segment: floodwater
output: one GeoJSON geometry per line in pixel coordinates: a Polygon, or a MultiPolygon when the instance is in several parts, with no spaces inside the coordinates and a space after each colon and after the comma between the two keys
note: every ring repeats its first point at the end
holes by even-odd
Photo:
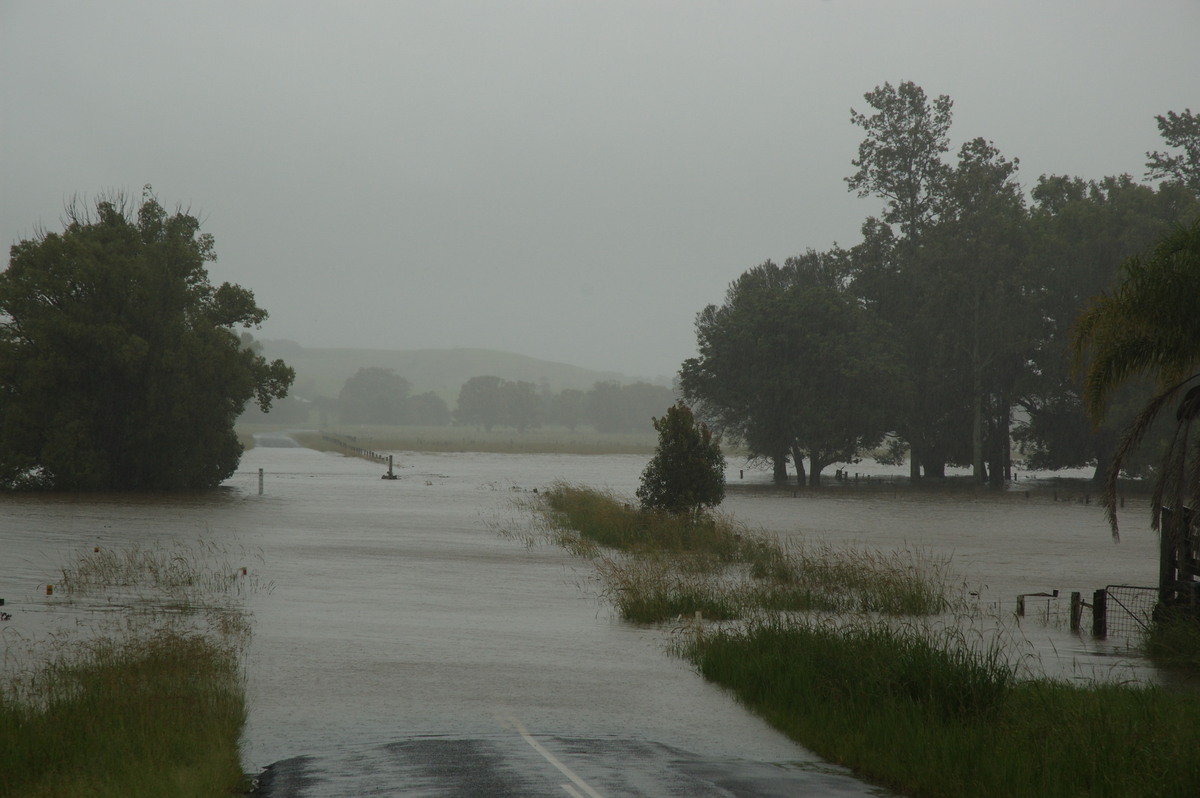
{"type": "MultiPolygon", "coordinates": [[[[0,626],[5,663],[28,641],[70,633],[99,611],[44,592],[65,562],[90,547],[201,541],[221,549],[260,586],[246,598],[255,622],[249,657],[250,717],[243,745],[248,772],[297,757],[331,758],[398,741],[516,738],[517,729],[545,739],[631,741],[706,759],[819,768],[819,761],[750,714],[664,649],[673,632],[621,623],[600,596],[589,565],[547,545],[528,548],[496,529],[521,530],[530,518],[517,504],[558,479],[633,495],[645,456],[601,456],[396,453],[398,481],[380,479],[387,466],[304,449],[262,445],[246,453],[239,471],[220,491],[181,496],[0,496],[0,594],[13,618],[0,626]]],[[[998,492],[899,491],[884,483],[834,484],[820,490],[775,490],[766,474],[732,465],[726,511],[750,525],[789,535],[883,549],[916,549],[951,558],[951,568],[981,607],[1007,617],[1019,593],[1091,591],[1110,583],[1153,584],[1157,560],[1155,539],[1145,526],[1145,506],[1127,505],[1122,543],[1114,545],[1097,505],[1047,488],[998,492]]],[[[1027,617],[1016,634],[1050,674],[1070,678],[1157,678],[1153,671],[1121,648],[1027,617]]]]}

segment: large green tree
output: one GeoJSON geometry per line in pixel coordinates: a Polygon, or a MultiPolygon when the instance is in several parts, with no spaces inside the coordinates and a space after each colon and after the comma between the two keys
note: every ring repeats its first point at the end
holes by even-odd
{"type": "Polygon", "coordinates": [[[204,264],[215,259],[213,240],[189,212],[167,213],[147,187],[138,206],[120,196],[100,200],[93,214],[76,204],[69,207],[63,233],[45,233],[12,246],[9,267],[0,277],[0,484],[69,490],[180,489],[216,486],[236,470],[242,450],[232,426],[251,398],[264,410],[287,393],[295,373],[281,361],[268,362],[241,341],[233,327],[256,327],[267,317],[248,290],[232,284],[211,285],[204,264]]]}
{"type": "Polygon", "coordinates": [[[684,362],[679,378],[683,396],[724,434],[741,439],[753,455],[773,462],[777,479],[786,479],[785,460],[790,456],[803,480],[803,459],[809,459],[808,483],[819,486],[822,469],[832,462],[845,462],[878,445],[893,425],[890,403],[878,401],[883,394],[897,400],[905,394],[897,350],[884,325],[867,313],[846,289],[846,253],[836,249],[826,253],[809,252],[787,260],[782,268],[769,261],[746,272],[730,286],[724,306],[709,306],[698,315],[696,325],[699,356],[684,362]]]}

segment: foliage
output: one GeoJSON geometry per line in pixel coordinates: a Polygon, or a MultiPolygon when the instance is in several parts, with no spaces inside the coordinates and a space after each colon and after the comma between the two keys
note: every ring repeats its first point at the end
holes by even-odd
{"type": "Polygon", "coordinates": [[[411,389],[410,382],[389,369],[374,367],[360,369],[346,381],[338,397],[339,415],[343,422],[353,424],[393,424],[404,423],[407,403],[411,389]]]}
{"type": "Polygon", "coordinates": [[[818,485],[823,467],[831,462],[851,461],[860,451],[876,447],[893,424],[888,405],[878,401],[883,394],[897,399],[906,389],[896,364],[901,359],[885,325],[868,314],[845,288],[846,253],[837,250],[826,253],[811,252],[787,260],[782,269],[769,261],[746,272],[728,288],[724,305],[706,307],[696,318],[698,356],[685,361],[679,374],[682,393],[723,434],[743,440],[753,456],[774,460],[778,472],[789,454],[801,472],[801,458],[810,458],[810,483],[818,485]]]}
{"type": "MultiPolygon", "coordinates": [[[[1056,175],[1041,177],[1033,191],[1031,269],[1038,277],[1034,302],[1043,320],[1041,333],[1031,349],[1030,368],[1017,399],[1028,419],[1015,432],[1034,468],[1063,468],[1095,463],[1097,481],[1106,475],[1122,431],[1152,394],[1152,387],[1135,381],[1111,394],[1106,418],[1093,427],[1084,411],[1080,387],[1072,372],[1072,337],[1075,320],[1091,300],[1115,282],[1123,261],[1150,248],[1176,221],[1200,213],[1196,198],[1177,185],[1165,184],[1156,190],[1133,182],[1127,175],[1092,181],[1056,175]]],[[[1154,455],[1143,461],[1126,461],[1127,473],[1139,473],[1154,455]]]]}
{"type": "Polygon", "coordinates": [[[914,240],[939,215],[943,190],[949,171],[942,157],[949,149],[948,131],[951,124],[953,103],[947,95],[941,95],[930,102],[922,88],[911,81],[905,81],[894,87],[888,82],[863,96],[874,111],[870,116],[851,110],[851,123],[863,129],[865,134],[852,165],[859,170],[845,181],[861,197],[876,195],[886,200],[885,222],[898,225],[905,240],[914,240]]]}
{"type": "Polygon", "coordinates": [[[1167,145],[1181,151],[1177,154],[1159,151],[1147,152],[1147,178],[1173,181],[1200,197],[1200,114],[1195,114],[1188,108],[1182,114],[1171,111],[1155,117],[1160,134],[1167,145]]]}
{"type": "Polygon", "coordinates": [[[1117,479],[1124,462],[1138,446],[1156,418],[1180,396],[1184,396],[1176,414],[1177,429],[1158,478],[1153,502],[1154,526],[1158,528],[1160,507],[1165,503],[1173,509],[1200,506],[1200,477],[1196,447],[1200,444],[1192,424],[1200,413],[1200,372],[1200,314],[1196,314],[1196,297],[1200,295],[1200,216],[1188,226],[1180,226],[1162,238],[1145,258],[1132,257],[1123,264],[1121,281],[1115,289],[1096,298],[1078,319],[1074,341],[1075,351],[1081,367],[1086,362],[1083,396],[1086,408],[1093,419],[1103,418],[1106,400],[1116,388],[1139,376],[1149,376],[1156,382],[1156,394],[1134,419],[1117,449],[1105,483],[1104,502],[1115,537],[1117,533],[1116,504],[1117,479]]]}
{"type": "Polygon", "coordinates": [[[525,381],[508,381],[494,375],[472,377],[461,387],[454,416],[456,423],[481,426],[488,431],[498,425],[515,427],[521,432],[541,425],[540,401],[533,384],[525,381]]]}
{"type": "Polygon", "coordinates": [[[723,500],[725,493],[725,460],[718,441],[706,424],[697,423],[690,408],[680,403],[669,408],[665,416],[654,419],[654,427],[660,436],[656,452],[644,470],[636,494],[644,508],[676,514],[695,514],[702,509],[716,506],[723,500]]]}
{"type": "Polygon", "coordinates": [[[673,403],[676,398],[671,388],[640,382],[621,384],[615,381],[602,381],[594,384],[585,397],[586,418],[599,432],[606,433],[651,431],[650,418],[665,404],[673,403]]]}
{"type": "Polygon", "coordinates": [[[200,488],[217,485],[235,470],[242,450],[232,427],[250,398],[265,410],[286,394],[295,374],[281,361],[268,362],[243,344],[231,327],[255,327],[267,317],[249,291],[234,284],[211,285],[203,263],[215,259],[212,236],[201,233],[197,218],[181,211],[169,216],[147,188],[135,214],[121,197],[98,201],[94,218],[75,206],[68,207],[68,223],[63,233],[47,233],[12,246],[10,266],[0,279],[0,484],[72,490],[200,488]]]}

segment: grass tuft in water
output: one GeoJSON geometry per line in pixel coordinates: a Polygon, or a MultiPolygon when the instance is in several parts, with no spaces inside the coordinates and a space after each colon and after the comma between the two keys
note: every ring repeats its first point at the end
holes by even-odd
{"type": "Polygon", "coordinates": [[[836,549],[830,546],[784,542],[720,516],[693,518],[644,511],[608,493],[559,483],[541,496],[541,504],[532,508],[542,513],[549,538],[573,552],[599,558],[602,547],[618,553],[601,558],[598,568],[605,592],[626,620],[652,624],[700,612],[709,619],[736,619],[762,610],[785,611],[870,612],[891,615],[924,615],[940,612],[947,606],[945,564],[921,552],[878,553],[862,549],[836,549]]]}
{"type": "Polygon", "coordinates": [[[102,593],[120,612],[119,623],[103,612],[110,633],[80,627],[78,634],[31,645],[21,656],[6,648],[3,679],[0,683],[0,796],[50,798],[77,796],[136,798],[155,796],[208,796],[242,794],[247,789],[240,762],[239,741],[246,717],[242,656],[250,635],[250,618],[232,598],[239,595],[240,568],[234,573],[225,562],[209,563],[213,549],[146,549],[136,545],[125,550],[101,550],[83,554],[63,569],[62,591],[74,600],[102,593]],[[129,595],[139,598],[137,612],[130,612],[129,595]]]}

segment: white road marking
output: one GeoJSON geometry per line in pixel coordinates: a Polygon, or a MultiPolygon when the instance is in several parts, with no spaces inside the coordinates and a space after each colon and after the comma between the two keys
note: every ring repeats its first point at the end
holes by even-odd
{"type": "Polygon", "coordinates": [[[574,798],[584,798],[585,793],[588,798],[604,798],[595,790],[533,738],[515,717],[510,717],[510,721],[524,739],[529,744],[550,763],[582,790],[583,795],[576,791],[568,784],[560,785],[574,798]]]}

